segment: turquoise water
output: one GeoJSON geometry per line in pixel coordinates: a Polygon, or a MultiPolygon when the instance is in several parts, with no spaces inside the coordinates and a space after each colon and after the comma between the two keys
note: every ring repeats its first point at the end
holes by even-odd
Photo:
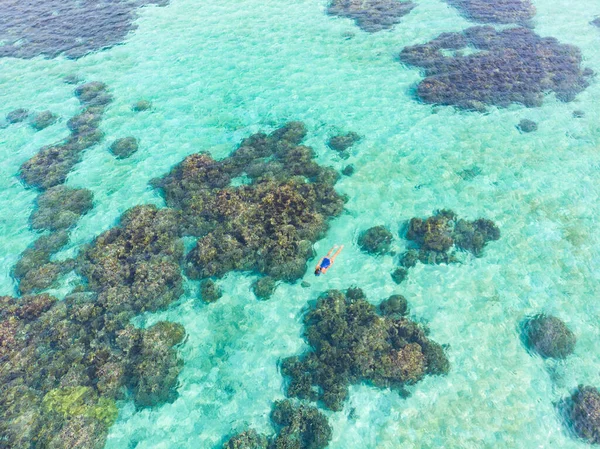
{"type": "MultiPolygon", "coordinates": [[[[326,1],[172,0],[168,7],[141,8],[136,28],[122,45],[78,59],[0,59],[1,115],[20,107],[52,111],[63,117],[59,124],[37,133],[22,124],[0,130],[0,293],[15,294],[10,268],[35,237],[27,224],[37,193],[26,189],[15,176],[20,166],[42,147],[67,136],[66,120],[81,108],[62,78],[70,74],[107,83],[115,98],[100,123],[106,140],[87,151],[65,184],[93,190],[96,207],[79,221],[61,258],[76,253],[80,246],[115,224],[121,213],[133,205],[164,202],[147,183],[193,152],[210,151],[214,158],[226,157],[241,139],[258,130],[271,130],[289,120],[302,120],[310,131],[305,143],[316,149],[317,162],[340,169],[352,162],[357,173],[338,182],[336,190],[349,196],[344,215],[334,220],[326,237],[314,246],[319,255],[337,242],[347,245],[334,268],[320,278],[305,274],[310,287],[282,284],[268,302],[257,302],[249,287],[255,278],[232,272],[219,282],[225,294],[216,304],[204,305],[198,301],[198,282],[186,281],[186,294],[165,312],[140,316],[135,323],[144,327],[164,318],[184,324],[188,337],[180,352],[185,362],[175,403],[137,412],[129,401],[120,403],[120,414],[109,435],[105,448],[214,448],[228,435],[250,426],[270,434],[269,412],[273,401],[285,397],[277,361],[303,351],[302,316],[307,303],[326,289],[360,285],[374,304],[395,292],[408,297],[412,319],[427,324],[435,341],[449,345],[450,375],[427,378],[411,388],[412,396],[405,400],[392,391],[354,385],[344,411],[328,414],[334,432],[330,448],[575,448],[587,446],[568,435],[553,405],[579,384],[600,385],[599,314],[600,241],[596,218],[600,210],[600,84],[595,82],[570,103],[561,103],[549,94],[541,108],[491,108],[484,114],[418,103],[410,91],[422,77],[418,70],[401,65],[397,57],[402,47],[428,41],[444,31],[459,31],[473,24],[441,1],[424,0],[391,31],[372,34],[361,32],[352,21],[325,16],[326,1]],[[398,260],[391,256],[372,257],[361,252],[355,244],[359,231],[383,223],[396,233],[411,216],[427,217],[437,208],[451,208],[462,217],[494,219],[503,233],[500,240],[487,245],[484,256],[460,265],[416,266],[402,285],[395,285],[389,275],[398,260]],[[543,311],[562,318],[579,338],[574,354],[564,361],[548,361],[528,354],[518,339],[518,323],[526,316],[543,311]],[[345,161],[324,145],[328,136],[350,130],[364,136],[345,161]],[[129,135],[140,138],[140,150],[129,159],[117,160],[106,150],[113,139],[129,135]],[[536,133],[522,134],[514,126],[524,117],[539,123],[536,133]],[[142,97],[153,101],[153,110],[134,114],[130,105],[142,97]],[[469,181],[462,178],[460,171],[476,167],[482,172],[469,181]],[[584,118],[572,118],[574,109],[586,112],[584,118]]],[[[537,0],[536,33],[578,46],[587,66],[600,73],[600,30],[588,24],[600,11],[596,1],[537,0]]],[[[55,294],[62,297],[76,280],[69,277],[55,294]]],[[[396,237],[394,248],[401,253],[407,241],[396,237]]]]}

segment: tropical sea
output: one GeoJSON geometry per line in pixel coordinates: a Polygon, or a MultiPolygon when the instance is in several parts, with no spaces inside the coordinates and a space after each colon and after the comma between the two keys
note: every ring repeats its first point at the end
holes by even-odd
{"type": "MultiPolygon", "coordinates": [[[[581,384],[600,387],[600,302],[600,237],[596,229],[600,212],[600,85],[596,79],[567,103],[547,91],[540,107],[489,105],[484,111],[421,102],[415,88],[425,75],[420,69],[400,61],[401,49],[430,41],[443,32],[457,32],[478,24],[442,0],[417,0],[415,8],[391,28],[373,33],[362,31],[353,20],[326,14],[329,0],[172,0],[166,5],[146,5],[134,11],[135,28],[128,31],[121,44],[93,50],[75,59],[64,55],[0,58],[1,117],[18,108],[55,113],[59,121],[38,132],[26,122],[4,125],[0,135],[0,294],[20,296],[13,269],[23,251],[41,234],[29,225],[39,192],[19,178],[20,167],[44,147],[69,137],[68,120],[82,109],[66,76],[106,83],[113,98],[99,123],[104,139],[85,150],[63,184],[93,192],[93,207],[72,227],[68,244],[52,259],[70,259],[103,232],[117,225],[120,215],[137,204],[166,205],[161,193],[149,184],[193,152],[208,152],[216,160],[228,157],[243,139],[259,131],[270,132],[290,121],[303,121],[308,133],[302,144],[313,147],[317,164],[340,170],[352,163],[355,174],[339,178],[334,190],[348,198],[341,215],[332,218],[325,236],[314,243],[315,259],[310,259],[304,277],[292,283],[280,282],[269,300],[257,300],[251,289],[258,274],[234,270],[216,281],[224,295],[211,305],[199,300],[200,281],[184,277],[182,296],[163,310],[143,313],[131,319],[136,327],[147,328],[162,320],[182,324],[187,336],[176,348],[183,362],[174,399],[152,407],[138,407],[128,398],[117,400],[118,416],[107,435],[105,449],[220,448],[227,438],[248,428],[272,435],[271,409],[274,401],[285,398],[286,383],[280,369],[282,359],[307,351],[302,317],[323,291],[359,286],[373,305],[395,293],[407,297],[410,318],[428,328],[430,338],[443,345],[451,366],[447,376],[428,376],[408,388],[409,396],[364,382],[353,384],[342,411],[322,410],[332,429],[330,449],[353,448],[585,448],[590,444],[571,433],[558,404],[581,384]],[[409,244],[404,234],[408,219],[429,217],[438,209],[450,209],[463,219],[489,218],[500,228],[501,238],[487,244],[480,258],[466,253],[457,264],[417,264],[399,285],[389,276],[409,244]],[[574,353],[563,359],[544,358],[527,348],[520,337],[522,320],[541,312],[559,317],[577,337],[574,353]],[[361,232],[381,224],[394,234],[390,253],[369,255],[356,244],[361,232]],[[115,158],[108,149],[112,140],[129,135],[139,139],[139,149],[128,158],[115,158]],[[326,275],[314,277],[312,267],[336,243],[346,247],[326,275]],[[330,136],[353,131],[362,138],[343,155],[326,146],[330,136]],[[526,134],[517,126],[523,118],[537,122],[538,130],[526,134]],[[130,106],[141,98],[152,102],[151,110],[136,113],[130,106]]],[[[533,32],[580,48],[583,66],[600,73],[600,29],[589,23],[600,15],[598,1],[534,0],[533,32]]],[[[62,301],[82,280],[72,271],[46,291],[62,301]]]]}

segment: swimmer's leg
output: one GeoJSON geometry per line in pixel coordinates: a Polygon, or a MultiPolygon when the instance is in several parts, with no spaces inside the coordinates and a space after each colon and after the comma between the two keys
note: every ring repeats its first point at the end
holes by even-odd
{"type": "Polygon", "coordinates": [[[335,259],[340,253],[343,250],[344,246],[345,245],[341,245],[334,255],[331,258],[331,262],[333,263],[335,259]]]}

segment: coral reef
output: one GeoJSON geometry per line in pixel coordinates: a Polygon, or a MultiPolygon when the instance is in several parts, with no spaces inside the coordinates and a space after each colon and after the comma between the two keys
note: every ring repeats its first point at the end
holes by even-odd
{"type": "Polygon", "coordinates": [[[328,14],[353,19],[357,25],[364,31],[372,33],[391,28],[400,22],[402,17],[409,13],[416,5],[409,1],[385,0],[333,0],[327,10],[328,14]]]}
{"type": "Polygon", "coordinates": [[[118,159],[128,158],[138,150],[138,140],[134,137],[128,136],[130,137],[120,138],[116,140],[111,144],[110,149],[111,153],[118,159]]]}
{"type": "Polygon", "coordinates": [[[447,210],[437,211],[433,216],[424,220],[420,218],[412,218],[409,223],[406,238],[416,243],[419,249],[411,249],[401,256],[400,263],[402,267],[409,268],[415,265],[418,261],[429,264],[450,263],[457,261],[453,248],[460,249],[471,253],[476,256],[481,256],[487,242],[500,239],[500,230],[492,221],[482,218],[471,221],[459,219],[453,211],[447,210]]]}
{"type": "Polygon", "coordinates": [[[360,140],[360,136],[354,132],[350,132],[342,135],[337,135],[332,137],[328,140],[327,145],[332,149],[339,152],[343,152],[352,146],[360,140]]]}
{"type": "Polygon", "coordinates": [[[595,19],[590,22],[593,25],[600,28],[600,17],[599,17],[595,19]]]}
{"type": "Polygon", "coordinates": [[[302,404],[295,404],[288,400],[281,400],[274,403],[271,415],[271,419],[278,433],[268,438],[252,429],[247,430],[232,437],[223,445],[222,449],[324,449],[329,443],[332,436],[332,430],[325,416],[315,407],[302,404]]]}
{"type": "Polygon", "coordinates": [[[132,110],[135,112],[140,112],[145,111],[151,109],[152,105],[152,103],[148,100],[143,100],[143,99],[138,101],[132,105],[132,110]]]}
{"type": "Polygon", "coordinates": [[[576,342],[576,337],[563,321],[556,317],[548,315],[540,314],[525,321],[522,330],[522,337],[527,347],[536,352],[541,356],[545,358],[553,358],[564,359],[573,352],[576,342]]]}
{"type": "Polygon", "coordinates": [[[50,111],[46,110],[39,113],[34,116],[31,122],[31,126],[35,129],[39,131],[44,129],[53,124],[58,120],[58,116],[57,116],[50,111]]]}
{"type": "Polygon", "coordinates": [[[90,52],[105,49],[121,43],[130,31],[135,28],[136,11],[138,7],[150,4],[165,5],[168,0],[117,0],[105,1],[83,0],[73,3],[56,0],[31,0],[24,2],[17,0],[7,0],[0,3],[0,15],[3,19],[0,25],[0,39],[4,44],[0,49],[0,57],[14,57],[27,59],[42,56],[53,58],[63,53],[67,58],[79,58],[90,52]]]}
{"type": "Polygon", "coordinates": [[[153,184],[162,190],[167,204],[181,213],[182,234],[199,236],[196,246],[188,255],[186,261],[186,274],[193,279],[222,276],[231,270],[250,271],[270,276],[274,279],[292,282],[305,275],[307,259],[313,255],[312,243],[323,236],[328,227],[327,220],[341,213],[345,199],[336,193],[333,187],[339,176],[333,169],[321,167],[313,161],[314,153],[311,148],[299,145],[307,132],[302,123],[292,122],[268,135],[258,133],[244,140],[231,156],[220,161],[213,160],[208,154],[200,153],[189,156],[162,179],[154,180],[153,184]],[[231,186],[231,180],[244,174],[252,182],[238,186],[231,186]]]}
{"type": "Polygon", "coordinates": [[[331,439],[332,431],[325,416],[314,407],[305,405],[295,405],[289,400],[282,400],[275,402],[271,415],[271,419],[278,429],[278,433],[273,440],[273,449],[286,449],[290,448],[305,449],[321,449],[326,448],[331,439]]]}
{"type": "Polygon", "coordinates": [[[525,24],[535,16],[536,10],[534,6],[530,0],[496,0],[492,2],[488,0],[448,0],[449,4],[457,8],[463,15],[472,20],[484,23],[499,23],[503,24],[514,23],[525,24]]]}
{"type": "Polygon", "coordinates": [[[210,279],[203,279],[200,284],[200,296],[202,300],[207,303],[211,303],[216,301],[222,296],[222,292],[220,288],[216,285],[214,281],[210,279]]]}
{"type": "Polygon", "coordinates": [[[43,190],[64,183],[69,172],[79,161],[83,151],[98,143],[103,137],[103,133],[98,129],[105,107],[112,99],[104,83],[92,82],[76,87],[75,94],[85,108],[81,113],[71,118],[66,124],[71,132],[69,137],[60,143],[42,148],[39,152],[21,166],[20,176],[29,185],[43,190]]]}
{"type": "Polygon", "coordinates": [[[67,232],[63,231],[59,231],[46,235],[40,237],[29,247],[22,253],[19,260],[12,271],[14,277],[19,283],[19,292],[22,294],[27,294],[43,290],[55,286],[60,277],[73,269],[73,260],[55,261],[50,260],[53,254],[57,252],[67,243],[69,238],[67,232]]]}
{"type": "Polygon", "coordinates": [[[581,110],[574,110],[572,114],[573,118],[584,118],[585,116],[585,112],[581,110]]]}
{"type": "Polygon", "coordinates": [[[565,403],[565,414],[574,433],[587,442],[593,444],[600,444],[600,391],[592,386],[587,386],[579,385],[577,389],[565,403]]]}
{"type": "Polygon", "coordinates": [[[50,188],[36,198],[37,208],[30,216],[31,228],[39,230],[50,230],[52,231],[69,228],[76,224],[80,217],[93,208],[93,193],[87,189],[81,188],[73,188],[62,185],[50,188]]]}
{"type": "Polygon", "coordinates": [[[537,123],[531,120],[527,119],[522,119],[519,123],[517,127],[521,132],[528,133],[537,131],[538,127],[537,123]]]}
{"type": "Polygon", "coordinates": [[[383,226],[375,226],[361,233],[358,239],[358,244],[362,251],[364,251],[370,254],[384,254],[389,252],[393,237],[390,231],[383,226]]]}
{"type": "Polygon", "coordinates": [[[12,124],[19,123],[25,121],[29,116],[29,111],[26,109],[19,108],[12,111],[7,114],[6,118],[7,122],[11,123],[12,124]]]}
{"type": "Polygon", "coordinates": [[[0,391],[0,433],[3,447],[18,449],[30,448],[33,441],[40,447],[64,448],[73,447],[102,449],[109,427],[117,417],[116,399],[123,399],[125,389],[131,389],[138,406],[152,405],[172,398],[175,379],[182,364],[173,347],[184,338],[184,330],[179,324],[160,322],[146,330],[135,329],[124,320],[120,326],[111,326],[114,314],[98,302],[94,292],[79,292],[59,301],[48,295],[24,296],[20,298],[0,297],[0,381],[3,387],[0,391]]]}
{"type": "MultiPolygon", "coordinates": [[[[47,295],[27,296],[18,299],[7,297],[0,298],[0,382],[4,387],[0,392],[0,435],[10,448],[29,448],[23,434],[22,425],[26,422],[26,435],[44,447],[62,447],[102,448],[110,425],[116,417],[114,401],[125,397],[124,391],[129,389],[137,407],[153,406],[176,399],[177,377],[183,365],[174,347],[184,340],[184,328],[177,323],[160,322],[145,330],[136,329],[128,323],[138,313],[163,309],[182,294],[180,264],[183,254],[183,245],[178,239],[176,214],[169,209],[159,210],[153,206],[139,206],[128,211],[122,216],[120,225],[102,234],[83,250],[75,265],[76,270],[88,281],[61,302],[47,295]],[[22,404],[16,399],[27,394],[28,400],[22,404]]],[[[68,238],[66,231],[59,231],[38,239],[31,249],[26,251],[14,270],[16,277],[33,273],[39,278],[35,268],[46,263],[51,254],[63,246],[68,238]]],[[[22,277],[19,289],[24,289],[22,277]]]]}
{"type": "Polygon", "coordinates": [[[425,44],[410,46],[403,49],[399,57],[405,63],[423,68],[427,77],[417,86],[417,95],[424,102],[478,110],[483,110],[490,105],[506,107],[513,103],[519,103],[529,107],[541,106],[545,94],[553,91],[559,100],[566,102],[570,101],[588,86],[592,70],[581,68],[582,60],[580,49],[571,45],[562,44],[552,37],[543,38],[526,28],[511,28],[498,31],[489,26],[476,26],[457,33],[445,33],[425,44]],[[464,55],[457,50],[473,48],[478,52],[464,55]],[[450,50],[454,51],[454,56],[444,55],[450,50]]]}
{"type": "Polygon", "coordinates": [[[249,429],[232,437],[223,445],[222,449],[270,449],[269,439],[265,436],[257,433],[254,429],[249,429]]]}
{"type": "Polygon", "coordinates": [[[288,396],[311,400],[320,400],[330,410],[340,410],[346,398],[348,385],[365,381],[377,386],[394,388],[402,392],[404,385],[416,383],[427,374],[443,374],[448,372],[449,364],[440,346],[427,338],[423,329],[408,319],[391,315],[384,317],[378,315],[376,309],[354,288],[345,295],[338,291],[332,290],[323,295],[305,317],[305,336],[312,350],[299,357],[293,357],[283,360],[282,373],[291,378],[287,390],[288,396]]]}
{"type": "Polygon", "coordinates": [[[96,238],[90,246],[82,250],[77,268],[78,272],[87,279],[89,289],[98,292],[98,302],[117,315],[123,312],[134,314],[162,309],[178,298],[183,293],[182,280],[179,264],[183,256],[183,245],[178,236],[178,222],[176,213],[169,209],[159,209],[151,205],[133,207],[125,212],[121,218],[120,226],[112,228],[96,238]]]}

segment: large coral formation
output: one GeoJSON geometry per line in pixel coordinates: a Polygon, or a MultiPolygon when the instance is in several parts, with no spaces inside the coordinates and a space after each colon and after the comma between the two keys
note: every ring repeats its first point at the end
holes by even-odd
{"type": "MultiPolygon", "coordinates": [[[[182,363],[173,347],[183,340],[185,334],[182,325],[162,321],[146,330],[135,329],[128,323],[132,317],[146,310],[153,311],[166,307],[182,293],[179,263],[183,253],[183,246],[177,238],[177,221],[172,210],[159,210],[152,206],[141,206],[130,210],[122,216],[121,225],[102,234],[82,252],[76,269],[88,280],[85,287],[60,302],[46,295],[16,299],[4,297],[0,303],[0,333],[3,337],[0,357],[4,362],[0,368],[0,381],[5,387],[0,393],[0,407],[4,411],[0,432],[13,448],[28,447],[20,437],[23,419],[28,419],[29,434],[50,447],[68,447],[66,441],[52,442],[61,435],[67,437],[75,429],[88,439],[80,443],[82,448],[101,448],[113,418],[111,402],[124,397],[123,391],[128,388],[138,406],[152,406],[173,400],[176,396],[175,386],[182,363]],[[15,399],[16,392],[31,394],[27,404],[16,404],[15,399]]],[[[14,270],[20,274],[31,265],[36,266],[65,242],[56,232],[33,247],[30,255],[25,255],[14,270]]]]}
{"type": "Polygon", "coordinates": [[[302,404],[294,404],[289,399],[275,402],[271,415],[271,419],[276,428],[277,433],[269,438],[251,429],[245,431],[232,437],[223,445],[223,449],[324,449],[329,443],[332,436],[332,430],[325,416],[314,407],[302,404]]]}
{"type": "Polygon", "coordinates": [[[31,214],[30,221],[33,229],[42,230],[49,230],[53,231],[63,229],[67,229],[76,224],[80,217],[93,208],[93,193],[87,189],[66,187],[68,186],[60,185],[49,189],[40,195],[36,199],[37,209],[31,214]]]}
{"type": "Polygon", "coordinates": [[[82,251],[77,269],[87,279],[88,287],[99,294],[98,301],[117,315],[123,312],[135,314],[147,311],[155,311],[165,307],[175,300],[183,293],[182,278],[179,265],[183,255],[183,244],[178,237],[178,222],[176,212],[170,209],[159,209],[151,205],[133,207],[123,214],[120,226],[112,228],[96,238],[92,245],[82,251]]]}
{"type": "Polygon", "coordinates": [[[545,93],[554,92],[560,101],[570,101],[588,86],[592,70],[581,68],[582,58],[580,50],[574,46],[560,43],[553,37],[542,38],[527,28],[511,28],[498,31],[489,26],[476,26],[457,33],[444,33],[428,43],[404,48],[399,56],[403,62],[423,68],[427,77],[418,84],[417,95],[423,102],[457,106],[463,108],[481,110],[490,105],[506,107],[513,103],[520,103],[529,107],[541,106],[545,93]],[[474,53],[463,55],[455,50],[470,49],[480,50],[474,53]],[[450,50],[455,51],[451,57],[444,54],[450,50]]]}
{"type": "Polygon", "coordinates": [[[300,145],[306,133],[303,123],[292,122],[268,135],[258,133],[244,140],[231,156],[221,161],[215,161],[206,153],[193,154],[180,163],[165,177],[153,183],[163,191],[168,206],[180,211],[182,218],[182,233],[200,237],[195,248],[187,255],[186,272],[192,278],[220,277],[232,270],[251,271],[270,276],[276,280],[295,281],[305,273],[307,259],[313,255],[312,243],[325,234],[328,218],[341,214],[345,200],[332,188],[339,177],[332,169],[320,167],[313,159],[315,155],[311,148],[300,145]],[[244,174],[251,180],[250,184],[231,186],[231,180],[244,174]]]}
{"type": "Polygon", "coordinates": [[[419,248],[410,250],[401,257],[401,265],[406,268],[414,266],[418,261],[431,264],[456,262],[456,257],[453,248],[460,249],[471,253],[476,256],[480,256],[485,246],[489,241],[498,240],[500,236],[500,232],[497,226],[490,220],[480,218],[473,221],[459,219],[453,211],[447,210],[442,210],[437,212],[432,216],[424,220],[420,218],[414,218],[410,220],[406,238],[416,243],[419,248]]]}
{"type": "Polygon", "coordinates": [[[351,295],[332,290],[321,297],[314,308],[305,316],[305,335],[312,350],[299,357],[292,357],[283,361],[282,373],[291,378],[287,391],[288,396],[311,400],[321,400],[326,407],[333,410],[340,410],[346,398],[348,385],[365,381],[377,386],[394,388],[402,391],[404,385],[416,383],[427,374],[443,374],[448,372],[449,364],[440,345],[428,339],[420,326],[406,318],[390,315],[383,317],[377,314],[376,308],[364,299],[353,288],[351,295]]]}
{"type": "Polygon", "coordinates": [[[25,296],[20,298],[0,297],[0,382],[3,387],[0,391],[0,426],[1,446],[16,449],[30,448],[33,441],[42,447],[68,448],[68,440],[63,441],[75,427],[79,433],[76,437],[85,439],[78,448],[102,448],[109,427],[115,420],[117,411],[114,400],[124,398],[124,389],[130,388],[138,405],[151,405],[165,399],[171,392],[181,363],[172,347],[183,339],[184,331],[180,325],[161,322],[146,330],[135,329],[125,321],[116,327],[108,326],[114,313],[96,300],[94,293],[76,293],[59,302],[49,295],[25,296]]]}
{"type": "Polygon", "coordinates": [[[169,0],[100,0],[82,0],[75,2],[65,2],[61,0],[29,0],[25,2],[18,0],[6,0],[0,3],[0,15],[3,19],[0,23],[0,41],[4,42],[0,49],[0,57],[34,58],[38,56],[55,57],[62,54],[70,58],[79,58],[90,52],[110,47],[122,42],[130,31],[135,29],[136,8],[150,4],[164,5],[169,0]]]}
{"type": "Polygon", "coordinates": [[[42,189],[46,189],[56,186],[65,182],[67,176],[71,170],[79,161],[83,151],[98,143],[103,137],[103,133],[98,129],[106,105],[112,101],[112,97],[108,94],[106,84],[98,82],[92,82],[77,87],[75,94],[85,109],[79,114],[73,117],[66,123],[71,132],[70,136],[62,142],[42,148],[38,153],[22,165],[20,174],[22,179],[30,186],[42,189]]]}
{"type": "Polygon", "coordinates": [[[523,328],[523,339],[525,343],[529,348],[545,358],[553,358],[564,359],[573,352],[576,342],[576,337],[563,321],[556,317],[549,315],[539,314],[525,321],[523,328]]]}
{"type": "Polygon", "coordinates": [[[361,249],[362,250],[370,254],[384,254],[389,252],[393,237],[390,231],[383,226],[375,226],[361,233],[358,239],[358,244],[361,249]]]}
{"type": "Polygon", "coordinates": [[[409,13],[416,5],[409,1],[387,0],[333,0],[327,10],[328,14],[353,19],[357,25],[364,31],[372,33],[391,28],[400,22],[402,17],[409,13]]]}
{"type": "Polygon", "coordinates": [[[448,0],[448,3],[460,10],[465,16],[472,20],[485,23],[501,23],[505,24],[512,23],[518,23],[523,24],[527,22],[535,16],[536,10],[534,6],[530,0],[497,0],[493,1],[485,0],[448,0]]]}
{"type": "Polygon", "coordinates": [[[596,387],[580,385],[568,400],[564,402],[565,408],[566,416],[572,429],[576,435],[592,444],[600,444],[600,392],[596,387]]]}

